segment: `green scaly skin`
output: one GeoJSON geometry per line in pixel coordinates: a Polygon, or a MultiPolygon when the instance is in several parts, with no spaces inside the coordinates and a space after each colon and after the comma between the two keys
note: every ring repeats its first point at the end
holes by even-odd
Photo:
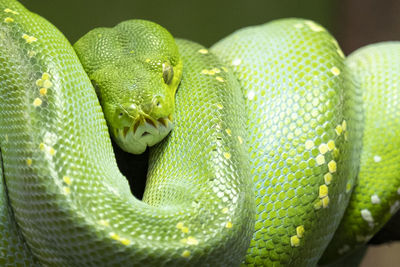
{"type": "Polygon", "coordinates": [[[363,151],[361,156],[360,171],[358,175],[358,184],[355,188],[344,216],[334,238],[321,259],[321,263],[331,262],[361,247],[369,241],[400,208],[400,157],[396,149],[400,146],[400,116],[398,106],[398,100],[400,96],[400,42],[384,42],[364,47],[356,51],[349,56],[346,62],[355,81],[362,90],[363,103],[362,107],[365,115],[365,129],[363,137],[363,151]]]}
{"type": "Polygon", "coordinates": [[[297,19],[285,19],[271,22],[264,25],[239,30],[213,46],[212,50],[227,64],[231,65],[241,85],[246,101],[248,119],[247,128],[248,132],[247,139],[251,161],[251,173],[253,178],[257,211],[254,234],[246,258],[246,264],[270,266],[277,264],[296,266],[314,266],[325,249],[340,221],[351,194],[344,194],[347,182],[354,185],[361,147],[359,126],[362,121],[362,114],[356,112],[357,106],[361,101],[346,71],[343,54],[332,36],[314,22],[297,19]]]}
{"type": "MultiPolygon", "coordinates": [[[[67,40],[49,23],[12,0],[0,0],[0,145],[3,161],[2,174],[8,189],[2,185],[1,198],[4,204],[1,216],[0,264],[34,266],[40,263],[51,266],[132,266],[208,266],[233,266],[241,264],[252,266],[316,266],[344,215],[343,222],[323,258],[324,263],[336,259],[346,243],[354,247],[358,244],[342,235],[352,231],[367,237],[381,226],[389,213],[398,210],[398,176],[394,172],[398,124],[395,107],[398,57],[388,56],[400,53],[400,43],[384,44],[345,61],[338,44],[322,27],[310,21],[298,19],[286,19],[240,30],[213,46],[210,51],[197,44],[182,40],[175,42],[164,29],[150,22],[129,20],[111,29],[95,29],[76,44],[79,56],[88,73],[88,78],[67,40]],[[117,140],[126,133],[142,127],[148,128],[173,114],[175,127],[169,136],[152,150],[147,188],[142,202],[131,196],[128,185],[116,166],[104,117],[109,118],[110,132],[117,140]],[[371,155],[380,155],[385,174],[392,175],[384,190],[369,187],[375,177],[365,170],[371,166],[371,155]],[[374,219],[374,227],[365,228],[365,212],[361,215],[361,209],[369,209],[374,219]],[[378,95],[388,101],[382,105],[366,92],[381,85],[378,95]],[[157,42],[145,40],[130,45],[134,35],[156,37],[157,42]],[[179,82],[182,64],[182,79],[176,95],[176,110],[170,101],[179,82]],[[394,119],[377,124],[383,115],[392,114],[394,119]],[[378,195],[383,205],[374,204],[370,192],[378,195]],[[94,83],[103,107],[103,113],[90,82],[94,83]],[[382,139],[380,131],[392,131],[394,136],[382,139]],[[98,52],[112,60],[111,65],[98,56],[98,52]],[[360,156],[361,162],[358,185],[356,180],[360,156]],[[121,28],[131,32],[128,36],[121,34],[121,28]],[[344,209],[351,196],[349,212],[344,209]],[[157,94],[162,105],[157,109],[157,94]],[[132,94],[145,101],[140,104],[132,94]],[[386,198],[380,190],[390,192],[386,198]],[[164,46],[164,52],[154,52],[164,46]],[[353,227],[361,221],[361,227],[353,227]]],[[[132,139],[118,141],[127,150],[131,150],[132,139]]],[[[153,143],[145,141],[136,152],[153,143]]]]}
{"type": "MultiPolygon", "coordinates": [[[[184,71],[198,73],[183,81],[176,101],[181,104],[180,110],[175,112],[176,124],[174,133],[168,137],[168,145],[154,156],[168,156],[158,160],[159,168],[170,169],[170,173],[160,171],[155,165],[151,171],[159,180],[153,183],[155,193],[148,192],[148,203],[137,200],[131,194],[126,180],[119,172],[113,153],[105,120],[94,90],[73,49],[62,35],[49,23],[42,18],[29,12],[15,1],[0,1],[1,18],[0,35],[1,88],[0,93],[0,145],[4,163],[4,174],[11,206],[23,236],[35,257],[44,265],[55,266],[154,266],[235,265],[243,258],[251,237],[254,207],[244,148],[237,139],[227,138],[227,133],[215,131],[215,124],[230,128],[234,136],[244,136],[245,124],[239,117],[244,107],[235,78],[229,73],[222,75],[226,84],[201,74],[202,65],[221,66],[215,55],[206,57],[197,52],[201,46],[182,41],[180,45],[181,56],[187,63],[184,71]],[[189,94],[194,102],[185,101],[189,94]],[[193,134],[193,125],[200,129],[193,134]],[[14,21],[3,22],[8,16],[14,21]],[[3,12],[7,7],[14,12],[3,12]],[[228,159],[221,150],[231,155],[228,159]],[[226,114],[237,114],[233,118],[226,114]],[[172,158],[176,166],[170,165],[172,158]],[[47,87],[46,93],[40,89],[47,87]]],[[[24,255],[16,253],[12,245],[5,253],[11,258],[7,263],[11,264],[24,255]]]]}

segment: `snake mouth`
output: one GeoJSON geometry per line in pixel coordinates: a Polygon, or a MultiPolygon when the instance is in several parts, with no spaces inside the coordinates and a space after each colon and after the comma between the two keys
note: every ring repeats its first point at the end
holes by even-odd
{"type": "Polygon", "coordinates": [[[146,115],[142,115],[139,119],[135,121],[132,125],[128,127],[118,128],[115,129],[114,134],[116,141],[121,148],[126,151],[131,153],[138,154],[143,152],[146,148],[154,145],[161,141],[173,128],[174,124],[173,123],[172,115],[165,117],[160,118],[156,120],[146,115]]]}
{"type": "MultiPolygon", "coordinates": [[[[169,126],[172,122],[172,116],[170,115],[167,117],[160,118],[157,120],[155,120],[149,117],[146,117],[142,119],[137,120],[132,127],[124,127],[122,131],[123,131],[124,138],[130,130],[134,132],[135,136],[136,135],[140,127],[140,126],[144,125],[146,129],[152,127],[156,129],[159,129],[160,127],[169,128],[169,126]]],[[[151,134],[151,133],[145,131],[140,135],[146,135],[151,134]]]]}

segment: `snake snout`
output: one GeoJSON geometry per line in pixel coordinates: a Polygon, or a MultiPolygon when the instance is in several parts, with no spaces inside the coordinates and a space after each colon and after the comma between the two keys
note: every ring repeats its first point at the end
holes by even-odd
{"type": "Polygon", "coordinates": [[[114,137],[116,141],[125,151],[136,154],[144,151],[147,146],[152,146],[161,141],[173,128],[172,115],[171,113],[166,116],[158,117],[154,117],[145,112],[143,105],[127,104],[120,107],[118,111],[117,122],[118,127],[115,128],[114,133],[114,137]]]}

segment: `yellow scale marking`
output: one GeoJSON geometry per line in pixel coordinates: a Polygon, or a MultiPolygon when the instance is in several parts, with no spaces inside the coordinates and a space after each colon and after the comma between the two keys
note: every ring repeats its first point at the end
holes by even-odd
{"type": "Polygon", "coordinates": [[[207,54],[208,52],[208,50],[206,49],[201,49],[197,51],[202,54],[207,54]]]}
{"type": "Polygon", "coordinates": [[[316,157],[316,161],[318,165],[321,165],[325,163],[325,157],[322,155],[320,154],[316,157]]]}
{"type": "Polygon", "coordinates": [[[209,71],[207,69],[203,69],[201,72],[201,73],[207,75],[205,74],[209,74],[209,71]]]}
{"type": "Polygon", "coordinates": [[[191,254],[190,251],[186,250],[184,250],[181,255],[183,255],[181,256],[187,258],[190,257],[191,254]]]}
{"type": "Polygon", "coordinates": [[[42,100],[39,98],[35,98],[34,102],[33,100],[33,105],[36,107],[40,106],[42,104],[42,100]]]}
{"type": "Polygon", "coordinates": [[[298,247],[300,244],[300,240],[304,235],[305,230],[303,225],[300,225],[296,227],[296,235],[294,235],[290,237],[290,242],[292,247],[298,247]]]}
{"type": "Polygon", "coordinates": [[[332,140],[331,140],[327,142],[327,146],[330,152],[331,151],[334,149],[335,149],[335,142],[332,140]]]}
{"type": "Polygon", "coordinates": [[[320,153],[323,154],[327,153],[329,150],[328,145],[323,143],[323,144],[320,145],[319,148],[320,153]]]}
{"type": "Polygon", "coordinates": [[[41,88],[39,91],[40,95],[44,96],[45,95],[47,94],[47,88],[43,88],[45,87],[41,88]]]}
{"type": "Polygon", "coordinates": [[[109,235],[111,238],[117,241],[118,241],[124,245],[128,245],[130,244],[130,240],[129,240],[125,238],[120,237],[119,235],[113,232],[110,232],[109,235]]]}
{"type": "Polygon", "coordinates": [[[329,196],[327,196],[323,198],[322,201],[322,206],[323,208],[327,208],[329,204],[330,198],[329,200],[329,196]]]}
{"type": "Polygon", "coordinates": [[[296,233],[299,238],[302,238],[304,234],[305,230],[303,225],[299,225],[301,226],[296,227],[296,233]]]}
{"type": "Polygon", "coordinates": [[[189,232],[189,228],[185,226],[184,226],[183,222],[178,222],[176,226],[176,228],[180,230],[184,233],[188,233],[189,232]]]}
{"type": "Polygon", "coordinates": [[[337,165],[335,161],[333,160],[331,160],[328,164],[328,168],[330,173],[332,173],[336,172],[337,168],[337,165]]]}
{"type": "Polygon", "coordinates": [[[313,148],[314,146],[314,142],[311,140],[307,140],[305,143],[305,148],[308,149],[308,150],[313,148]]]}
{"type": "Polygon", "coordinates": [[[328,189],[327,185],[323,184],[325,185],[321,185],[319,188],[319,196],[320,198],[324,198],[324,197],[328,196],[328,189]]]}
{"type": "Polygon", "coordinates": [[[10,23],[14,21],[14,19],[10,17],[6,17],[4,20],[5,23],[10,23]]]}
{"type": "Polygon", "coordinates": [[[222,77],[218,76],[217,75],[216,80],[220,82],[224,82],[225,81],[222,77]]]}
{"type": "Polygon", "coordinates": [[[24,34],[23,33],[22,38],[25,39],[26,43],[30,44],[37,41],[37,38],[33,36],[30,36],[26,34],[24,34]]]}
{"type": "Polygon", "coordinates": [[[334,74],[336,76],[340,75],[341,71],[336,67],[332,67],[331,70],[332,74],[334,74]]]}
{"type": "Polygon", "coordinates": [[[69,187],[65,186],[63,188],[65,194],[67,195],[71,193],[71,191],[69,187]]]}
{"type": "Polygon", "coordinates": [[[68,176],[64,176],[63,178],[63,182],[68,185],[71,185],[72,182],[70,177],[68,176]]]}
{"type": "Polygon", "coordinates": [[[42,151],[44,151],[45,147],[45,144],[44,143],[40,143],[39,145],[39,149],[42,151]]]}
{"type": "Polygon", "coordinates": [[[337,127],[335,129],[336,134],[339,136],[340,136],[343,130],[341,125],[337,125],[337,127]]]}
{"type": "Polygon", "coordinates": [[[238,138],[240,144],[243,144],[243,140],[241,136],[236,137],[238,138]]]}
{"type": "Polygon", "coordinates": [[[52,87],[52,82],[48,80],[44,80],[43,82],[43,86],[44,88],[48,88],[52,87]]]}
{"type": "Polygon", "coordinates": [[[54,156],[56,152],[54,148],[53,147],[49,147],[48,151],[51,156],[54,156]]]}
{"type": "Polygon", "coordinates": [[[20,14],[16,11],[10,9],[10,8],[6,8],[5,7],[4,12],[8,13],[12,13],[12,14],[16,15],[20,14]]]}
{"type": "Polygon", "coordinates": [[[176,228],[181,230],[183,227],[184,226],[182,222],[178,222],[176,226],[176,228]]]}
{"type": "Polygon", "coordinates": [[[325,174],[324,177],[325,184],[328,185],[331,183],[333,177],[331,173],[329,173],[329,172],[325,174]]]}
{"type": "Polygon", "coordinates": [[[191,236],[189,236],[186,241],[186,244],[191,245],[198,245],[199,243],[199,241],[195,238],[191,236]]]}
{"type": "Polygon", "coordinates": [[[300,240],[298,236],[296,235],[290,237],[290,242],[292,247],[298,247],[300,244],[300,240]]]}

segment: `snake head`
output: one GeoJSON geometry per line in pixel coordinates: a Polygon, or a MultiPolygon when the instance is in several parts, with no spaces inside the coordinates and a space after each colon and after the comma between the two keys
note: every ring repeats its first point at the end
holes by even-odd
{"type": "Polygon", "coordinates": [[[100,28],[93,30],[81,38],[74,46],[83,66],[94,86],[112,137],[121,148],[128,152],[138,154],[143,152],[148,146],[152,146],[161,141],[172,129],[174,124],[172,119],[175,105],[174,97],[181,79],[182,69],[182,62],[174,39],[165,29],[154,23],[141,20],[131,20],[119,24],[113,28],[100,28]]]}
{"type": "Polygon", "coordinates": [[[141,153],[149,146],[153,146],[159,142],[172,130],[174,125],[172,118],[175,106],[174,98],[177,86],[180,79],[180,75],[166,82],[163,65],[170,63],[154,63],[161,66],[160,71],[154,71],[155,68],[147,66],[147,62],[141,62],[125,60],[124,62],[102,68],[95,72],[91,77],[92,81],[95,85],[111,135],[119,146],[124,150],[128,152],[137,154],[141,153]]]}

